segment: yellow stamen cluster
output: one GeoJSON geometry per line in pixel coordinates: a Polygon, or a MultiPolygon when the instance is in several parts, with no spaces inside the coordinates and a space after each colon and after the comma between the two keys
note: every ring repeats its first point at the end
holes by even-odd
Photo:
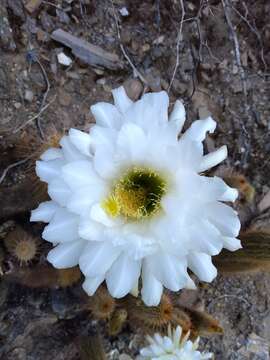
{"type": "Polygon", "coordinates": [[[120,215],[133,220],[139,220],[156,213],[160,208],[160,201],[165,192],[166,183],[160,175],[150,169],[140,168],[133,168],[125,173],[125,175],[118,180],[113,187],[112,194],[104,200],[102,205],[104,210],[112,217],[115,217],[120,215]]]}

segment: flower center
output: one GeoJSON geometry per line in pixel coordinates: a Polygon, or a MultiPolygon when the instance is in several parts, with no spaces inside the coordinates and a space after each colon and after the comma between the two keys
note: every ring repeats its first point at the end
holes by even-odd
{"type": "Polygon", "coordinates": [[[126,172],[115,184],[111,193],[108,198],[105,199],[102,204],[104,209],[109,215],[113,217],[121,215],[132,220],[139,220],[150,216],[156,213],[161,207],[161,199],[166,190],[166,181],[157,173],[151,169],[143,168],[133,168],[126,172]]]}

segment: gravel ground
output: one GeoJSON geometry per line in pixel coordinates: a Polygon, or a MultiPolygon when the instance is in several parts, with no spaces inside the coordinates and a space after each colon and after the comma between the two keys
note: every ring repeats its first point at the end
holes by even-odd
{"type": "MultiPolygon", "coordinates": [[[[29,225],[29,212],[37,203],[36,191],[31,182],[33,159],[42,142],[56,132],[62,134],[71,127],[88,130],[94,120],[89,111],[90,105],[98,101],[111,101],[111,89],[123,84],[134,101],[144,92],[151,91],[169,90],[171,104],[179,97],[185,102],[188,114],[187,126],[196,118],[203,118],[211,114],[218,123],[217,133],[206,140],[206,149],[210,151],[223,144],[228,144],[229,157],[223,166],[215,170],[216,174],[227,175],[233,172],[244,175],[255,191],[255,196],[249,201],[239,201],[237,205],[244,229],[251,226],[269,227],[270,186],[269,175],[270,85],[269,81],[270,51],[270,27],[267,15],[270,11],[270,2],[261,0],[240,1],[234,0],[185,1],[91,0],[2,0],[0,4],[0,131],[1,162],[0,167],[0,235],[3,242],[12,225],[19,224],[38,237],[41,230],[40,225],[29,225]],[[58,41],[55,32],[58,28],[78,38],[73,45],[58,41]],[[82,49],[82,38],[92,45],[84,53],[82,49]],[[97,54],[93,57],[93,45],[98,46],[97,54]]],[[[79,359],[80,337],[97,326],[102,334],[106,352],[109,359],[127,360],[136,356],[145,339],[143,333],[126,326],[118,336],[109,337],[106,322],[95,322],[80,306],[81,294],[79,285],[64,289],[32,289],[8,280],[3,276],[0,285],[0,360],[14,360],[79,359]]],[[[202,337],[201,346],[213,352],[216,360],[235,359],[269,359],[270,327],[270,274],[262,270],[252,273],[220,275],[211,285],[200,284],[198,291],[191,295],[178,294],[188,301],[195,298],[198,308],[206,310],[219,321],[224,330],[224,335],[202,337]]],[[[17,265],[2,242],[0,246],[0,257],[2,272],[11,272],[17,265]]],[[[49,245],[42,245],[39,262],[43,263],[49,245]]]]}

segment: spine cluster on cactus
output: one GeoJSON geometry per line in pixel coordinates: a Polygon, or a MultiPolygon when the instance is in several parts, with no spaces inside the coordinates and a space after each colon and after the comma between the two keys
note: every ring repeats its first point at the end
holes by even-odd
{"type": "Polygon", "coordinates": [[[240,196],[239,195],[239,200],[243,203],[250,203],[253,201],[255,194],[255,189],[249,182],[244,175],[235,173],[233,173],[233,174],[225,176],[224,177],[224,181],[230,186],[238,189],[240,196]]]}
{"type": "Polygon", "coordinates": [[[19,226],[18,226],[9,233],[6,237],[4,241],[7,249],[12,256],[18,261],[20,265],[25,265],[29,263],[35,259],[39,252],[40,248],[40,240],[34,237],[19,226]]]}
{"type": "Polygon", "coordinates": [[[128,315],[127,310],[122,308],[119,308],[115,310],[109,320],[108,329],[109,327],[109,334],[112,336],[114,336],[120,333],[127,319],[128,315]]]}
{"type": "Polygon", "coordinates": [[[10,274],[6,275],[6,279],[9,281],[18,283],[25,286],[32,288],[51,288],[49,289],[58,288],[63,288],[72,286],[76,284],[81,278],[81,273],[78,267],[71,268],[67,269],[56,269],[50,266],[43,264],[39,264],[31,268],[26,268],[18,269],[10,274]]]}
{"type": "Polygon", "coordinates": [[[105,287],[100,287],[92,297],[89,297],[88,304],[89,308],[91,311],[94,317],[98,319],[108,319],[114,311],[116,302],[115,301],[115,300],[109,293],[105,287]]]}

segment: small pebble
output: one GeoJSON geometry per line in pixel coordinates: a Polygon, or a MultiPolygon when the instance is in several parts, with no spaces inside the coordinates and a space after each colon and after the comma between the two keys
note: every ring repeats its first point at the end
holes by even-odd
{"type": "Polygon", "coordinates": [[[15,101],[14,106],[16,109],[20,109],[22,104],[18,102],[16,102],[15,101]]]}
{"type": "Polygon", "coordinates": [[[32,102],[34,97],[34,95],[32,91],[30,90],[26,90],[25,92],[24,99],[29,102],[32,102]]]}
{"type": "Polygon", "coordinates": [[[129,14],[129,12],[126,7],[121,7],[123,8],[119,9],[120,14],[124,17],[128,16],[129,14]]]}
{"type": "Polygon", "coordinates": [[[69,66],[72,62],[72,59],[67,56],[62,52],[58,54],[57,53],[57,58],[59,63],[65,66],[69,66]]]}

